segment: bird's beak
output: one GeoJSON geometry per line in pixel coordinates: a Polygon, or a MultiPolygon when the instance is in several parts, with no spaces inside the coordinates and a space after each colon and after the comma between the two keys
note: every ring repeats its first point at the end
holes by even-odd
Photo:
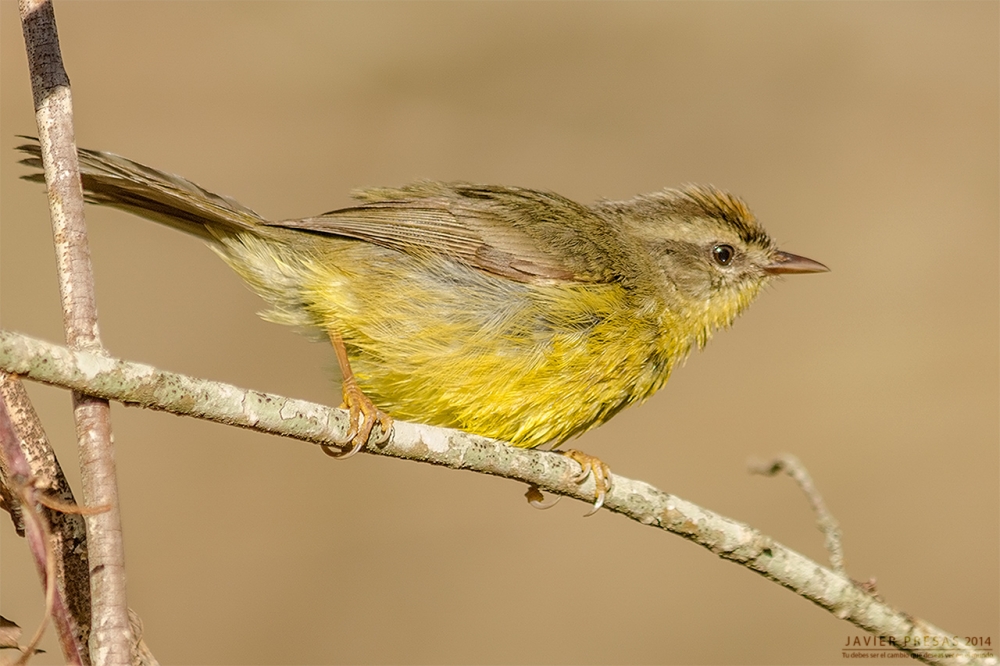
{"type": "Polygon", "coordinates": [[[830,269],[826,266],[816,261],[804,257],[781,251],[775,251],[772,256],[772,262],[762,268],[767,273],[772,275],[785,274],[798,274],[828,272],[830,269]]]}

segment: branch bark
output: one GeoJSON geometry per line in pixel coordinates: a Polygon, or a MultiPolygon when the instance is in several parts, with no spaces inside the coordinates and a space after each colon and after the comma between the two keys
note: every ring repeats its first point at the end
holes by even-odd
{"type": "MultiPolygon", "coordinates": [[[[19,8],[29,67],[37,125],[52,221],[67,343],[71,348],[103,353],[99,333],[91,263],[83,210],[83,198],[75,143],[69,79],[63,65],[53,9],[50,0],[19,0],[19,8]]],[[[73,397],[82,479],[82,495],[85,504],[109,506],[109,510],[86,518],[90,562],[91,608],[90,654],[93,664],[125,666],[130,663],[132,643],[126,596],[124,557],[108,401],[76,392],[73,397]]]]}
{"type": "MultiPolygon", "coordinates": [[[[956,636],[893,607],[864,586],[797,553],[751,527],[698,506],[639,481],[615,475],[604,507],[643,524],[678,534],[789,589],[856,626],[885,638],[890,644],[927,663],[946,665],[998,663],[956,636]]],[[[313,403],[157,370],[150,366],[72,350],[7,331],[0,331],[0,369],[38,381],[133,405],[189,416],[324,445],[333,445],[343,440],[348,428],[348,412],[313,403]]],[[[550,492],[590,502],[595,497],[592,479],[581,486],[573,481],[579,466],[564,456],[546,451],[519,449],[503,443],[459,431],[396,421],[391,437],[382,448],[366,446],[365,452],[489,474],[523,482],[550,492]]]]}

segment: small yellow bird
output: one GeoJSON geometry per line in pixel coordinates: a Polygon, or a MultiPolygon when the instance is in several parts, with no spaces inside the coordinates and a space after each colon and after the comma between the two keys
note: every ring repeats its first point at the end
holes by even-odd
{"type": "MultiPolygon", "coordinates": [[[[550,192],[513,187],[422,181],[398,188],[374,188],[356,192],[357,205],[304,219],[269,221],[231,199],[208,192],[194,183],[109,153],[79,150],[83,184],[88,201],[125,210],[203,238],[270,306],[265,319],[320,331],[332,340],[344,377],[344,404],[352,410],[347,456],[364,447],[377,420],[387,437],[393,417],[460,429],[528,448],[563,442],[602,423],[630,404],[642,402],[663,386],[675,365],[735,318],[776,274],[826,272],[821,263],[780,251],[741,200],[711,187],[690,186],[585,206],[550,192]]],[[[610,483],[606,465],[582,453],[567,452],[595,475],[599,506],[610,483]]],[[[38,144],[21,145],[27,166],[40,167],[38,144]]],[[[41,173],[24,177],[41,182],[41,173]]]]}

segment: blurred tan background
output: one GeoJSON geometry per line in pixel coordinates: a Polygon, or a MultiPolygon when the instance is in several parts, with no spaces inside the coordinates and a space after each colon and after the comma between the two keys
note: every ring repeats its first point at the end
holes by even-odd
{"type": "MultiPolygon", "coordinates": [[[[345,205],[352,187],[401,184],[416,178],[459,179],[548,188],[582,201],[618,198],[688,182],[712,183],[742,195],[785,249],[826,262],[831,274],[790,278],[770,288],[732,330],[721,333],[644,406],[628,410],[575,443],[616,470],[753,525],[820,562],[827,559],[807,503],[790,480],[750,477],[745,460],[790,450],[808,465],[844,531],[848,568],[855,579],[875,577],[886,600],[959,635],[1000,637],[998,626],[998,9],[997,3],[149,3],[59,2],[56,8],[66,63],[74,86],[78,142],[184,175],[274,218],[303,216],[345,205]]],[[[310,445],[115,405],[113,415],[122,494],[131,604],[145,620],[147,642],[164,664],[491,663],[837,664],[847,637],[863,633],[802,599],[689,543],[605,512],[584,521],[585,505],[567,500],[547,513],[530,509],[515,483],[369,456],[337,463],[310,445]]],[[[201,242],[120,212],[88,209],[104,342],[118,356],[177,371],[330,404],[340,399],[332,350],[254,316],[261,304],[201,242]]],[[[62,329],[45,201],[39,186],[18,181],[14,135],[36,133],[15,2],[0,1],[0,166],[2,327],[60,342],[62,329]]],[[[2,519],[0,612],[33,629],[43,598],[24,545],[2,519]]],[[[31,392],[72,480],[78,479],[68,393],[32,384],[31,392]]],[[[62,663],[51,633],[38,664],[62,663]]]]}

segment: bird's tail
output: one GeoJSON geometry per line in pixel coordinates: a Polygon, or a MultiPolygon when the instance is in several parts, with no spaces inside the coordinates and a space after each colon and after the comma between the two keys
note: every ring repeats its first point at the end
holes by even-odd
{"type": "MultiPolygon", "coordinates": [[[[181,230],[214,242],[235,232],[254,230],[263,220],[257,213],[229,198],[207,191],[189,180],[151,168],[111,153],[78,149],[83,189],[88,202],[118,208],[181,230]]],[[[42,168],[40,145],[31,137],[23,137],[32,141],[16,148],[27,155],[20,163],[35,168],[42,168]]],[[[43,173],[33,173],[21,177],[29,181],[44,182],[43,173]]]]}

